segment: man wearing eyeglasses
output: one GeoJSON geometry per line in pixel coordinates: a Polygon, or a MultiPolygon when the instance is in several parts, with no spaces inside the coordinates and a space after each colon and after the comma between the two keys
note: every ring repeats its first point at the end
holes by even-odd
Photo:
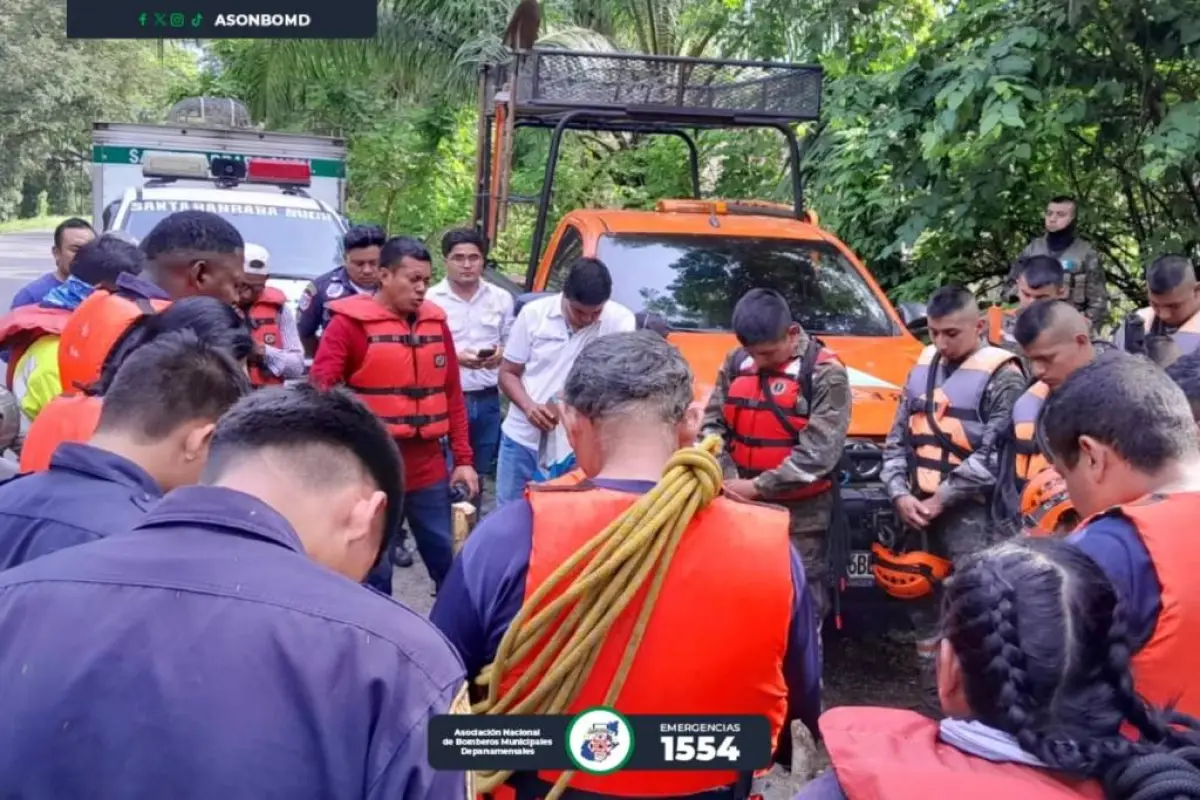
{"type": "Polygon", "coordinates": [[[514,300],[508,292],[481,279],[486,258],[483,240],[475,230],[461,229],[447,232],[441,241],[447,277],[431,288],[426,296],[444,310],[457,352],[469,421],[469,431],[475,470],[481,479],[495,476],[500,434],[501,418],[498,371],[503,355],[503,345],[514,320],[514,300]]]}

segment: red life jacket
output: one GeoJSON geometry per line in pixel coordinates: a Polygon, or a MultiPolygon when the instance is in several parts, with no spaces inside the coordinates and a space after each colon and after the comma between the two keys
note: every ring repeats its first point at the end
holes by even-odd
{"type": "Polygon", "coordinates": [[[1200,491],[1150,495],[1091,517],[1083,527],[1102,515],[1120,515],[1132,523],[1148,552],[1161,589],[1161,608],[1150,640],[1134,655],[1131,666],[1137,692],[1155,706],[1173,705],[1176,710],[1194,716],[1200,714],[1200,685],[1195,678],[1200,672],[1200,651],[1193,644],[1200,636],[1200,585],[1195,578],[1200,572],[1200,545],[1193,539],[1193,527],[1200,514],[1200,491]]]}
{"type": "Polygon", "coordinates": [[[13,310],[0,319],[0,347],[9,349],[6,385],[11,392],[17,364],[28,348],[41,338],[48,335],[61,335],[64,327],[72,312],[66,309],[52,308],[45,308],[38,305],[27,305],[13,310]]]}
{"type": "Polygon", "coordinates": [[[102,398],[80,394],[65,394],[55,398],[43,408],[30,426],[20,451],[20,469],[22,473],[43,471],[49,468],[52,455],[59,445],[65,442],[84,443],[91,439],[97,427],[102,407],[102,398]]]}
{"type": "MultiPolygon", "coordinates": [[[[257,344],[265,346],[278,347],[281,339],[280,324],[280,314],[287,301],[285,295],[277,289],[268,287],[263,290],[258,299],[245,314],[252,337],[257,344]]],[[[255,364],[248,369],[252,384],[257,387],[282,384],[284,380],[263,367],[255,364]]]]}
{"type": "Polygon", "coordinates": [[[387,310],[368,295],[357,295],[326,304],[329,311],[354,319],[364,327],[368,342],[367,356],[354,374],[350,375],[347,385],[380,419],[394,438],[437,440],[449,433],[449,406],[445,388],[447,357],[444,330],[446,315],[438,306],[430,302],[422,303],[412,324],[387,310]]]}
{"type": "MultiPolygon", "coordinates": [[[[808,414],[811,409],[813,372],[817,366],[838,362],[837,356],[812,337],[803,357],[794,359],[778,372],[761,372],[752,358],[742,350],[737,351],[737,373],[732,377],[723,410],[726,423],[731,433],[730,457],[741,470],[756,473],[777,468],[789,457],[801,433],[808,425],[808,414]],[[798,411],[801,399],[805,410],[798,411]]],[[[794,500],[815,496],[831,488],[833,482],[826,478],[775,499],[794,500]]]]}
{"type": "MultiPolygon", "coordinates": [[[[624,714],[760,714],[769,717],[774,742],[785,728],[787,689],[782,670],[794,592],[789,565],[788,515],[783,509],[721,497],[697,513],[675,551],[632,669],[615,705],[624,714]],[[734,657],[713,657],[720,652],[734,657]]],[[[572,554],[638,500],[638,495],[584,485],[532,485],[528,494],[533,513],[532,549],[525,587],[525,603],[572,554]]],[[[734,771],[638,771],[599,776],[576,772],[569,788],[610,797],[675,797],[733,785],[739,776],[734,771]]],[[[649,586],[648,581],[614,624],[568,715],[600,704],[621,661],[649,586]]],[[[535,651],[505,676],[501,690],[508,692],[538,655],[535,651]]],[[[539,772],[536,779],[552,785],[561,772],[539,772]]],[[[567,584],[545,596],[539,608],[553,602],[567,584]]],[[[493,795],[499,800],[516,796],[507,788],[493,795]]]]}
{"type": "Polygon", "coordinates": [[[938,724],[913,711],[870,707],[839,707],[822,714],[819,726],[838,781],[848,800],[929,800],[933,798],[962,798],[1026,800],[1102,800],[1104,794],[1097,782],[1068,779],[1046,770],[1020,764],[994,762],[968,754],[938,740],[938,724]]]}
{"type": "Polygon", "coordinates": [[[139,318],[159,312],[171,304],[169,300],[139,298],[133,299],[98,288],[83,301],[70,316],[62,330],[59,351],[59,367],[64,393],[79,392],[98,381],[108,357],[117,343],[139,318]]]}

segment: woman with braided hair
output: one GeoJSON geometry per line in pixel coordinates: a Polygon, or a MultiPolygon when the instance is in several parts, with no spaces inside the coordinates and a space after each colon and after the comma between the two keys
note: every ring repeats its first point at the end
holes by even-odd
{"type": "Polygon", "coordinates": [[[1193,718],[1154,710],[1134,693],[1129,635],[1116,592],[1096,563],[1064,540],[1031,538],[1009,541],[962,560],[946,585],[938,668],[938,695],[947,718],[938,724],[911,711],[867,707],[833,709],[821,717],[820,726],[834,769],[806,786],[795,800],[916,800],[920,798],[960,798],[1022,800],[1089,798],[1116,800],[1182,800],[1200,797],[1200,733],[1193,718]],[[1122,734],[1136,732],[1136,742],[1122,734]]]}

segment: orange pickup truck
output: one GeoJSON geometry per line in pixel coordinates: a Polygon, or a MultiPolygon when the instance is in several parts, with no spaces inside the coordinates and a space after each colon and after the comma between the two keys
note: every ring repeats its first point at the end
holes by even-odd
{"type": "Polygon", "coordinates": [[[854,405],[840,488],[850,540],[830,549],[839,563],[831,564],[846,594],[845,613],[857,623],[880,621],[891,614],[863,613],[890,599],[874,586],[870,550],[875,541],[896,547],[903,533],[878,478],[883,444],[908,374],[923,347],[911,331],[924,322],[920,304],[905,304],[898,313],[871,275],[846,245],[820,226],[814,213],[803,208],[795,124],[817,118],[821,70],[813,67],[547,50],[519,54],[512,64],[485,73],[482,97],[476,224],[491,239],[503,224],[509,154],[514,130],[528,126],[553,130],[530,259],[519,301],[559,289],[569,266],[579,256],[599,257],[613,273],[613,299],[638,313],[639,321],[665,334],[687,357],[695,373],[697,400],[708,396],[725,355],[738,344],[729,329],[734,305],[752,287],[777,289],[788,299],[801,325],[836,351],[848,368],[854,405]],[[564,215],[542,248],[560,140],[566,130],[658,132],[683,138],[691,150],[694,199],[660,200],[654,210],[574,210],[564,215]],[[693,129],[766,127],[779,130],[790,151],[795,204],[702,199],[693,129]],[[707,92],[695,84],[705,75],[707,92]]]}

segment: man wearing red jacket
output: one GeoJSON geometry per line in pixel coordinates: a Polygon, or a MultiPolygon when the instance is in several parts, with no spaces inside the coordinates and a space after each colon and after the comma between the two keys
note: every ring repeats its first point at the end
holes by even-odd
{"type": "MultiPolygon", "coordinates": [[[[432,278],[431,255],[420,241],[406,236],[388,239],[380,254],[380,286],[375,295],[355,295],[327,304],[332,317],[321,339],[310,372],[310,380],[321,389],[343,383],[379,417],[398,444],[404,464],[406,500],[403,514],[435,586],[439,589],[453,559],[450,485],[464,484],[472,497],[478,492],[478,478],[474,470],[467,415],[452,338],[442,309],[424,299],[432,278]],[[455,467],[449,478],[440,440],[448,435],[455,467]]],[[[386,574],[372,575],[369,585],[391,594],[391,565],[385,565],[386,574]]]]}

